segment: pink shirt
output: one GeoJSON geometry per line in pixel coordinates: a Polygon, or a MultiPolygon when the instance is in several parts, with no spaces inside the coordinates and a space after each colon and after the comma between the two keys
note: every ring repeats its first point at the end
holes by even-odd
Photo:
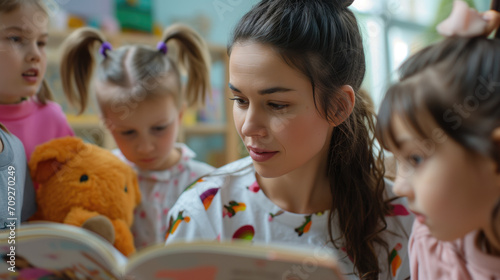
{"type": "Polygon", "coordinates": [[[28,161],[36,146],[53,139],[66,136],[74,136],[74,133],[69,124],[59,104],[49,101],[44,105],[40,104],[32,99],[16,104],[0,104],[0,121],[9,131],[20,139],[24,146],[28,161]]]}
{"type": "Polygon", "coordinates": [[[410,256],[411,278],[413,280],[419,279],[426,280],[450,279],[457,280],[487,280],[500,279],[500,257],[488,255],[481,251],[475,244],[475,240],[478,233],[477,231],[470,233],[463,238],[452,242],[444,242],[432,237],[427,227],[416,220],[415,220],[409,246],[410,256]]]}

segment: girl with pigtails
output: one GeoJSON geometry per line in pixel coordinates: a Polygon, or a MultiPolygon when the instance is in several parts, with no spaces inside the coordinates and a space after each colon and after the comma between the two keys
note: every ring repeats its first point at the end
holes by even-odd
{"type": "Polygon", "coordinates": [[[413,55],[400,67],[400,80],[389,88],[381,104],[376,130],[377,136],[382,146],[394,154],[399,165],[393,190],[397,195],[407,197],[410,208],[416,215],[409,244],[411,279],[438,279],[473,280],[500,279],[500,37],[498,32],[490,39],[490,33],[497,31],[500,24],[498,1],[494,1],[491,10],[481,14],[471,8],[464,1],[455,1],[451,16],[438,26],[438,31],[448,38],[434,45],[425,48],[413,55]]]}
{"type": "MultiPolygon", "coordinates": [[[[375,114],[367,97],[360,89],[365,71],[365,60],[362,40],[355,15],[349,8],[353,0],[261,0],[237,24],[229,45],[229,87],[233,96],[233,113],[236,129],[249,153],[248,157],[229,164],[204,177],[182,194],[168,215],[169,229],[166,243],[193,241],[201,239],[225,241],[243,239],[258,243],[280,244],[295,247],[304,246],[320,253],[333,250],[342,264],[347,279],[405,279],[409,277],[408,243],[413,217],[405,208],[405,200],[395,197],[391,191],[391,183],[385,180],[382,154],[375,147],[373,134],[375,114]]],[[[291,271],[279,276],[283,279],[313,279],[311,265],[291,271]]]]}
{"type": "Polygon", "coordinates": [[[196,156],[187,146],[176,141],[183,114],[187,105],[194,105],[205,100],[206,93],[210,91],[209,69],[210,65],[208,47],[204,41],[194,30],[182,25],[173,25],[165,30],[163,38],[155,48],[143,45],[127,45],[114,49],[101,32],[91,28],[82,28],[75,31],[63,43],[63,55],[60,69],[64,91],[71,102],[78,104],[82,113],[86,108],[90,92],[95,92],[102,118],[119,148],[113,152],[137,171],[142,198],[142,202],[136,209],[132,231],[137,249],[164,242],[167,228],[165,216],[183,190],[191,183],[214,169],[210,165],[192,159],[196,156]],[[181,70],[186,71],[187,77],[185,84],[181,80],[181,70]],[[171,44],[176,44],[176,58],[170,50],[171,44]],[[96,47],[99,47],[99,54],[95,57],[96,47]],[[93,72],[95,67],[97,72],[94,79],[93,72]]]}

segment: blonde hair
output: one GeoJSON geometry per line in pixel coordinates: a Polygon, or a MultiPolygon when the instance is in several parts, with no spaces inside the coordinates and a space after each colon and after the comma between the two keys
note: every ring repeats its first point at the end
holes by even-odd
{"type": "MultiPolygon", "coordinates": [[[[166,54],[159,49],[143,45],[126,45],[114,50],[105,50],[102,61],[97,64],[97,81],[122,88],[119,95],[114,94],[113,101],[120,100],[128,101],[141,95],[146,99],[153,94],[164,93],[172,94],[178,105],[182,104],[184,89],[173,93],[171,81],[173,80],[180,89],[182,86],[180,70],[185,70],[187,74],[187,79],[185,92],[188,105],[193,105],[199,102],[203,104],[207,91],[210,91],[210,80],[209,76],[210,58],[206,43],[195,31],[188,27],[177,23],[166,29],[163,34],[161,42],[166,43],[177,42],[176,57],[171,57],[173,52],[169,49],[166,54]]],[[[80,113],[84,112],[87,106],[91,80],[96,61],[94,54],[96,50],[96,45],[101,46],[106,42],[105,36],[96,29],[86,27],[76,30],[63,43],[63,52],[60,70],[64,92],[71,103],[79,107],[80,113]]],[[[97,97],[101,108],[111,99],[101,92],[97,92],[97,97]]]]}
{"type": "MultiPolygon", "coordinates": [[[[23,5],[35,5],[48,16],[49,15],[48,10],[46,6],[42,0],[0,0],[0,13],[9,13],[14,11],[18,9],[23,5]]],[[[44,79],[39,90],[36,95],[38,102],[44,105],[46,104],[48,100],[54,100],[52,92],[46,80],[44,79]]]]}
{"type": "Polygon", "coordinates": [[[9,134],[10,134],[10,133],[6,127],[1,123],[0,124],[0,129],[4,131],[9,134]]]}

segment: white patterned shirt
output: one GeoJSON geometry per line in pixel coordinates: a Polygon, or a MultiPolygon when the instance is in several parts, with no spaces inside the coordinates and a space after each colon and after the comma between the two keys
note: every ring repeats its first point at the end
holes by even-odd
{"type": "MultiPolygon", "coordinates": [[[[251,159],[247,157],[220,168],[203,178],[183,193],[169,213],[168,218],[169,226],[166,243],[215,240],[225,241],[235,239],[245,239],[257,243],[269,243],[282,245],[305,246],[333,250],[345,272],[349,273],[353,271],[354,266],[345,252],[341,249],[336,249],[330,241],[327,228],[330,210],[318,213],[304,214],[291,213],[281,209],[270,200],[261,189],[256,179],[251,159]]],[[[381,236],[389,245],[389,256],[381,249],[379,256],[379,265],[381,269],[380,279],[404,279],[410,276],[408,250],[408,240],[414,218],[412,214],[407,210],[405,199],[399,198],[391,202],[393,206],[393,213],[386,217],[387,229],[381,236]]],[[[387,197],[394,197],[391,191],[392,184],[386,181],[387,197]]],[[[335,225],[332,230],[334,238],[340,237],[340,229],[335,225]]],[[[346,279],[359,279],[352,275],[346,275],[346,279]]]]}
{"type": "Polygon", "coordinates": [[[165,236],[167,228],[166,216],[182,192],[192,183],[202,176],[211,172],[215,168],[207,164],[192,159],[197,155],[183,143],[176,143],[175,148],[179,149],[181,153],[181,158],[178,163],[166,170],[162,171],[146,171],[138,169],[132,162],[128,161],[118,149],[113,150],[114,154],[134,168],[138,175],[139,186],[142,198],[141,203],[134,209],[134,221],[131,230],[134,237],[134,242],[137,250],[152,245],[165,242],[165,236]]]}

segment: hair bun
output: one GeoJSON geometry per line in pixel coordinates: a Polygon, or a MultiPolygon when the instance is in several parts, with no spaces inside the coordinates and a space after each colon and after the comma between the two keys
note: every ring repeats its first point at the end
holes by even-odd
{"type": "Polygon", "coordinates": [[[343,0],[343,7],[345,8],[349,8],[347,7],[351,6],[354,1],[355,0],[343,0]]]}

